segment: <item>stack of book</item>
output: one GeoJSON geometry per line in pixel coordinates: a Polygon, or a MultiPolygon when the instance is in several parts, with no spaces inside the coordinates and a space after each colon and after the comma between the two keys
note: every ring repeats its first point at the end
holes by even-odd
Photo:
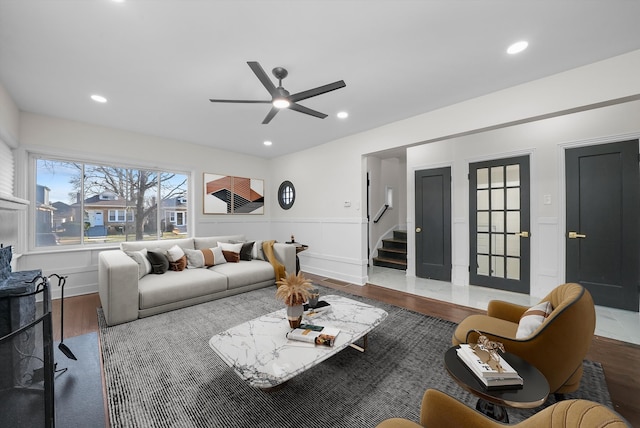
{"type": "Polygon", "coordinates": [[[294,329],[287,333],[286,337],[291,340],[299,341],[332,347],[334,345],[335,339],[340,330],[338,328],[334,328],[308,324],[301,324],[299,328],[294,329]]]}
{"type": "Polygon", "coordinates": [[[457,351],[458,356],[466,365],[470,370],[484,385],[487,389],[498,388],[521,388],[523,384],[523,380],[512,366],[510,366],[506,360],[500,355],[499,368],[495,361],[488,361],[488,353],[478,344],[474,350],[469,344],[462,344],[457,351]]]}
{"type": "Polygon", "coordinates": [[[304,304],[304,308],[303,306],[305,316],[312,316],[320,314],[326,312],[331,311],[331,306],[328,302],[324,301],[318,301],[317,305],[315,307],[311,307],[307,304],[304,304]]]}

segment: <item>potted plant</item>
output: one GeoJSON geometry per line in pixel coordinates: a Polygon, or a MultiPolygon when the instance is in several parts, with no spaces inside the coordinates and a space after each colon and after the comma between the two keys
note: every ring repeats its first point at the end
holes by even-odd
{"type": "Polygon", "coordinates": [[[297,274],[291,274],[287,275],[276,282],[277,287],[276,298],[283,300],[287,308],[287,317],[291,328],[296,328],[300,326],[304,310],[303,305],[311,295],[312,283],[308,280],[300,272],[297,274]]]}

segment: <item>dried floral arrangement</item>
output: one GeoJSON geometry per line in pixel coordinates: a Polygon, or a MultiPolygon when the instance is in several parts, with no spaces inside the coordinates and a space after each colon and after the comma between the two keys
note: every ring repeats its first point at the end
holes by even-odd
{"type": "Polygon", "coordinates": [[[277,287],[276,298],[283,300],[287,306],[301,305],[308,300],[311,295],[311,290],[313,287],[312,283],[302,275],[302,271],[297,274],[290,274],[276,282],[277,287]]]}

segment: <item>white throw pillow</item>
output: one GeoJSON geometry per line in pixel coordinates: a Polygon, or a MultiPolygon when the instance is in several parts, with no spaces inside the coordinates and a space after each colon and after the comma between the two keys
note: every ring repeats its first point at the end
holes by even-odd
{"type": "Polygon", "coordinates": [[[202,268],[220,264],[226,263],[224,256],[220,247],[215,247],[208,249],[202,249],[198,250],[184,249],[187,259],[188,264],[187,265],[188,268],[202,268]],[[212,256],[212,260],[208,257],[210,253],[212,256]],[[212,252],[205,255],[205,252],[212,252]]]}
{"type": "Polygon", "coordinates": [[[530,308],[521,316],[516,334],[516,339],[523,339],[529,336],[536,331],[536,330],[551,313],[553,309],[551,303],[547,301],[538,304],[530,308]]]}
{"type": "Polygon", "coordinates": [[[138,275],[139,279],[152,272],[152,267],[150,262],[147,257],[147,249],[143,249],[138,251],[127,251],[126,254],[132,258],[138,265],[138,269],[139,273],[138,275]]]}
{"type": "Polygon", "coordinates": [[[217,247],[221,248],[222,250],[234,252],[239,254],[242,248],[242,243],[231,243],[217,242],[217,247]]]}
{"type": "Polygon", "coordinates": [[[252,252],[252,258],[258,260],[265,260],[265,258],[262,246],[263,242],[262,240],[256,240],[253,247],[252,252]]]}
{"type": "Polygon", "coordinates": [[[177,244],[173,246],[168,250],[167,251],[167,257],[170,262],[176,262],[182,258],[185,254],[185,253],[181,247],[180,248],[177,244]]]}

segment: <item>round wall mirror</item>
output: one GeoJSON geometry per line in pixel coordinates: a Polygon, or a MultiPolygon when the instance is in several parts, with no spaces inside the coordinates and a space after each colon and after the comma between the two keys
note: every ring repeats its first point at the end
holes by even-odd
{"type": "Polygon", "coordinates": [[[280,186],[278,190],[278,202],[282,209],[287,210],[291,208],[295,200],[295,189],[293,185],[290,181],[283,181],[280,186]]]}

